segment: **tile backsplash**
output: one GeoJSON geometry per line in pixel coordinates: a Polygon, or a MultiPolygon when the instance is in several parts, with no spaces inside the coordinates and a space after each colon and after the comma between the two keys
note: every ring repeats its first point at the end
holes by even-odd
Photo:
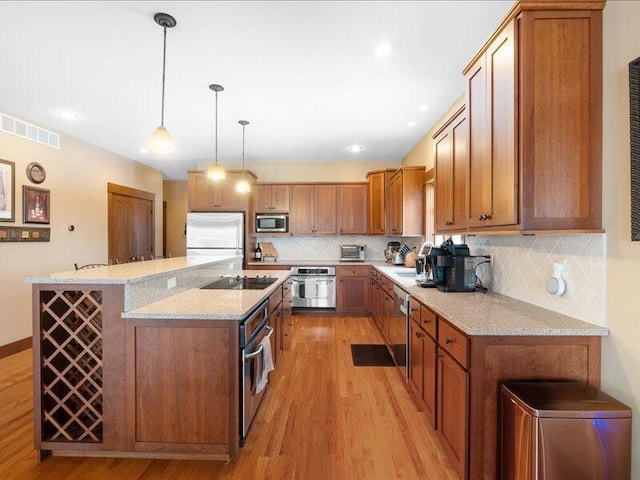
{"type": "Polygon", "coordinates": [[[393,241],[405,242],[411,247],[415,246],[419,249],[422,244],[422,239],[417,237],[405,238],[373,236],[330,236],[322,237],[261,237],[260,241],[272,242],[278,253],[278,261],[299,260],[319,260],[338,261],[340,257],[340,244],[366,244],[365,257],[367,261],[385,261],[384,251],[388,242],[393,241]]]}
{"type": "Polygon", "coordinates": [[[606,326],[605,315],[606,234],[583,234],[576,235],[498,236],[468,236],[466,240],[472,255],[491,254],[491,268],[481,273],[490,290],[508,296],[600,326],[606,326]],[[564,271],[562,276],[567,286],[564,295],[557,297],[546,292],[545,283],[553,274],[553,265],[556,261],[564,263],[564,271]]]}

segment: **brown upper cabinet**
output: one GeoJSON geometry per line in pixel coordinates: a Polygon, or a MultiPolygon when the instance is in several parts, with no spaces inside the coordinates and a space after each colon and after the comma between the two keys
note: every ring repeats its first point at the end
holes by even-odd
{"type": "Polygon", "coordinates": [[[337,184],[302,184],[291,186],[291,200],[290,231],[292,235],[337,235],[337,184]]]}
{"type": "Polygon", "coordinates": [[[389,223],[389,211],[388,207],[389,199],[389,188],[391,176],[396,170],[382,170],[380,171],[372,171],[367,174],[369,193],[369,230],[368,228],[369,235],[384,235],[389,234],[390,230],[389,223]]]}
{"type": "Polygon", "coordinates": [[[338,233],[341,235],[367,235],[368,230],[367,225],[368,184],[346,184],[342,185],[338,185],[338,233]]]}
{"type": "Polygon", "coordinates": [[[261,184],[256,186],[256,192],[254,198],[254,211],[257,213],[282,212],[289,212],[290,204],[290,185],[286,184],[261,184]]]}
{"type": "Polygon", "coordinates": [[[466,209],[467,205],[468,153],[467,145],[468,139],[468,124],[463,106],[451,116],[439,130],[433,136],[435,147],[435,227],[437,231],[442,232],[458,231],[466,229],[468,216],[466,209]]]}
{"type": "Polygon", "coordinates": [[[424,200],[425,166],[409,166],[398,169],[391,178],[389,187],[390,197],[389,207],[390,217],[390,235],[415,236],[424,235],[424,200]]]}
{"type": "Polygon", "coordinates": [[[466,79],[466,113],[469,125],[468,227],[492,230],[601,230],[602,58],[602,11],[605,1],[581,2],[524,2],[516,4],[496,31],[463,72],[466,79]]]}
{"type": "MultiPolygon", "coordinates": [[[[245,211],[249,210],[251,196],[246,194],[237,193],[235,190],[236,183],[242,178],[243,173],[239,171],[226,171],[226,178],[218,182],[214,182],[207,177],[206,171],[195,170],[187,171],[188,175],[187,186],[188,184],[188,211],[245,211]]],[[[250,184],[254,184],[256,177],[252,172],[244,171],[244,177],[250,184]]]]}

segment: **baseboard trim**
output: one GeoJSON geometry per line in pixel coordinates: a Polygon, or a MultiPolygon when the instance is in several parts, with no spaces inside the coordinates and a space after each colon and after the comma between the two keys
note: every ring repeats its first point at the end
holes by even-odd
{"type": "Polygon", "coordinates": [[[29,337],[22,339],[0,347],[0,359],[4,358],[28,349],[32,347],[32,337],[29,337]]]}

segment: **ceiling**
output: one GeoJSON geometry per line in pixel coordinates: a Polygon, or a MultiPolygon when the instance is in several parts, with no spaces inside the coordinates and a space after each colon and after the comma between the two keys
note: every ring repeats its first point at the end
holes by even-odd
{"type": "Polygon", "coordinates": [[[407,1],[314,2],[274,1],[187,2],[0,2],[1,41],[0,110],[160,169],[167,179],[185,179],[185,171],[214,158],[214,93],[207,87],[215,82],[225,88],[219,95],[218,134],[218,158],[223,164],[241,161],[242,127],[236,122],[246,118],[246,161],[249,169],[252,162],[344,160],[401,160],[464,91],[463,68],[497,26],[514,1],[407,1]],[[155,12],[167,12],[176,18],[177,26],[167,32],[165,125],[175,138],[176,150],[168,155],[141,152],[151,132],[160,124],[162,72],[162,28],[153,21],[155,12]],[[384,40],[393,46],[391,56],[377,57],[373,49],[384,40]],[[70,109],[80,117],[65,121],[57,113],[70,109]],[[346,149],[353,144],[363,145],[363,152],[353,153],[346,149]]]}

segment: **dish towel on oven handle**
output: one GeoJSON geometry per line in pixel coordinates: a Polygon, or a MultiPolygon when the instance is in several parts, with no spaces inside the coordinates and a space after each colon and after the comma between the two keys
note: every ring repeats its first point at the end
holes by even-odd
{"type": "Polygon", "coordinates": [[[271,342],[269,337],[265,336],[259,344],[263,348],[262,353],[261,360],[259,363],[260,366],[258,374],[258,380],[256,386],[256,394],[261,392],[268,384],[268,373],[274,369],[271,346],[271,342]]]}
{"type": "Polygon", "coordinates": [[[317,285],[317,278],[308,278],[304,280],[304,298],[318,298],[317,285]]]}

